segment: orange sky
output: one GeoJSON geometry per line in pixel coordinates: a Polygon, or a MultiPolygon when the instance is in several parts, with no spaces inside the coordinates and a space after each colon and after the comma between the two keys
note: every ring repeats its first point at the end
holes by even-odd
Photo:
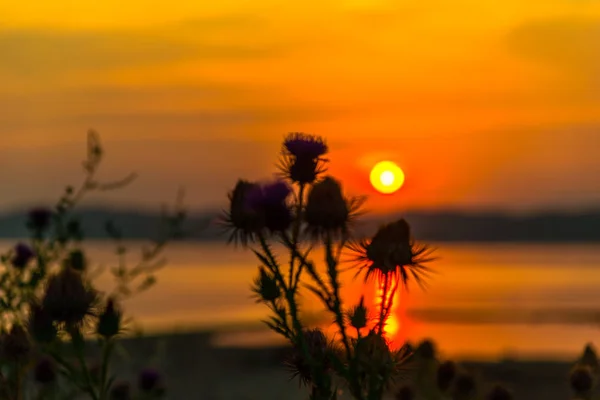
{"type": "Polygon", "coordinates": [[[371,207],[379,210],[401,207],[495,207],[514,208],[591,206],[600,202],[600,162],[596,160],[600,147],[600,2],[591,0],[506,0],[501,2],[422,0],[315,0],[283,2],[272,0],[169,1],[143,0],[89,2],[32,0],[27,3],[0,1],[0,190],[0,208],[54,197],[64,183],[75,180],[87,128],[99,129],[108,150],[106,177],[133,169],[143,176],[136,185],[110,198],[148,205],[171,199],[177,187],[184,184],[192,209],[218,204],[237,177],[268,178],[280,140],[287,131],[309,131],[327,136],[332,148],[332,172],[342,178],[352,193],[369,191],[368,167],[383,157],[397,161],[406,172],[406,188],[393,197],[371,196],[371,207]]]}

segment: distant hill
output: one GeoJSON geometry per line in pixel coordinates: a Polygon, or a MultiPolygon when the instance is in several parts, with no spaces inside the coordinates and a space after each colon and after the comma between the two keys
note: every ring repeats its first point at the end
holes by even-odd
{"type": "MultiPolygon", "coordinates": [[[[541,213],[533,215],[518,216],[494,212],[471,213],[450,211],[424,212],[410,211],[402,214],[411,224],[417,238],[429,241],[451,242],[600,242],[600,211],[581,213],[541,213]]],[[[84,209],[75,214],[81,219],[86,238],[97,239],[108,238],[104,227],[108,220],[114,221],[128,239],[145,239],[157,236],[160,218],[157,214],[124,210],[118,211],[106,209],[84,209]]],[[[187,240],[210,241],[225,240],[222,230],[216,222],[218,212],[208,212],[191,214],[184,225],[187,240]]],[[[25,226],[25,213],[14,212],[0,215],[0,238],[15,238],[28,236],[25,226]]],[[[358,235],[371,235],[381,223],[400,216],[399,214],[373,217],[363,217],[356,230],[358,235]]]]}

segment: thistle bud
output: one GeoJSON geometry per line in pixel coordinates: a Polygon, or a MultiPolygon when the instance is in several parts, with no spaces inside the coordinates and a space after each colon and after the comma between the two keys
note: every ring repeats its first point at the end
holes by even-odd
{"type": "Polygon", "coordinates": [[[572,371],[570,377],[570,384],[572,389],[577,396],[583,397],[589,393],[592,389],[594,385],[594,378],[592,373],[590,367],[582,365],[577,365],[572,371]]]}
{"type": "Polygon", "coordinates": [[[89,313],[96,299],[96,292],[91,288],[86,286],[80,273],[71,268],[63,268],[60,272],[50,277],[46,289],[42,302],[42,306],[49,314],[53,321],[65,323],[67,325],[80,323],[89,313]]]}
{"type": "Polygon", "coordinates": [[[27,226],[33,231],[37,233],[42,233],[49,228],[51,221],[52,215],[52,211],[46,208],[41,207],[33,209],[29,212],[27,226]]]}
{"type": "Polygon", "coordinates": [[[111,388],[109,396],[110,400],[132,400],[131,391],[131,387],[129,383],[121,381],[123,382],[118,382],[111,388]]]}
{"type": "Polygon", "coordinates": [[[418,346],[416,350],[416,354],[423,360],[434,360],[436,357],[436,347],[434,343],[431,339],[424,339],[418,346]]]}
{"type": "Polygon", "coordinates": [[[312,186],[308,195],[306,207],[304,215],[309,231],[315,236],[322,235],[328,233],[342,233],[346,231],[350,213],[349,206],[343,195],[340,183],[335,179],[329,176],[316,183],[312,186]]]}
{"type": "Polygon", "coordinates": [[[34,378],[36,382],[40,384],[45,385],[49,384],[55,381],[57,376],[56,367],[52,359],[44,356],[36,365],[34,371],[34,378]]]}
{"type": "Polygon", "coordinates": [[[511,400],[514,398],[513,397],[510,391],[504,387],[499,385],[495,385],[488,395],[486,400],[511,400]]]}
{"type": "Polygon", "coordinates": [[[28,356],[31,350],[31,345],[26,330],[20,325],[13,325],[9,333],[4,335],[2,339],[2,354],[4,357],[13,361],[22,360],[28,356]]]}
{"type": "Polygon", "coordinates": [[[253,290],[256,294],[258,298],[258,301],[271,302],[277,299],[281,296],[281,291],[279,287],[276,279],[266,271],[263,267],[259,267],[259,276],[255,279],[254,284],[253,290]]]}
{"type": "Polygon", "coordinates": [[[443,393],[445,393],[449,390],[454,379],[456,375],[456,366],[454,362],[450,361],[447,361],[441,364],[440,364],[437,370],[437,375],[436,377],[438,389],[443,393]]]}
{"type": "Polygon", "coordinates": [[[98,318],[97,333],[104,338],[109,339],[118,334],[120,330],[122,314],[116,305],[114,300],[111,297],[107,302],[104,310],[98,318]]]}
{"type": "Polygon", "coordinates": [[[472,398],[475,394],[476,390],[476,385],[475,380],[472,375],[466,373],[462,373],[457,376],[455,383],[455,397],[459,399],[468,399],[472,398]]]}
{"type": "Polygon", "coordinates": [[[364,295],[360,300],[359,304],[352,309],[348,314],[348,316],[351,326],[357,329],[361,329],[366,327],[367,323],[367,309],[364,304],[364,295]]]}
{"type": "Polygon", "coordinates": [[[25,268],[30,261],[35,257],[35,254],[31,248],[27,245],[23,243],[20,243],[15,246],[14,251],[14,255],[12,259],[12,264],[15,268],[20,269],[25,268]]]}
{"type": "Polygon", "coordinates": [[[593,371],[597,371],[599,366],[599,363],[597,355],[592,345],[591,344],[587,344],[581,357],[580,362],[582,365],[586,365],[590,367],[593,371]]]}
{"type": "Polygon", "coordinates": [[[40,305],[36,303],[30,305],[30,311],[28,323],[28,329],[34,340],[39,343],[50,343],[56,339],[57,335],[57,330],[55,326],[51,315],[40,305]]]}
{"type": "Polygon", "coordinates": [[[393,366],[394,357],[385,338],[383,336],[371,331],[368,335],[358,339],[355,346],[356,356],[359,363],[363,368],[369,371],[375,371],[379,373],[386,370],[391,370],[393,366]]]}
{"type": "Polygon", "coordinates": [[[87,266],[87,260],[85,255],[83,251],[79,249],[71,251],[64,263],[66,268],[72,268],[77,271],[81,272],[85,270],[87,266]]]}
{"type": "Polygon", "coordinates": [[[161,385],[162,383],[161,375],[155,369],[147,368],[142,371],[139,376],[138,383],[138,387],[141,392],[146,393],[156,393],[163,390],[161,385]]]}

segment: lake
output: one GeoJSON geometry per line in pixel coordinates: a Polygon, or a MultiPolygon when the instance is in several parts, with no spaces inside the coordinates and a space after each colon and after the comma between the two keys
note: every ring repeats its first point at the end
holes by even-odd
{"type": "MultiPolygon", "coordinates": [[[[396,343],[406,340],[416,342],[424,338],[433,338],[444,355],[482,359],[506,357],[529,358],[571,358],[580,351],[586,343],[597,341],[600,331],[600,245],[544,244],[442,244],[435,245],[439,259],[430,265],[437,271],[425,292],[416,285],[398,295],[393,319],[390,323],[390,333],[396,343]]],[[[249,329],[269,314],[267,308],[253,301],[249,287],[257,271],[258,262],[249,250],[237,249],[218,243],[178,243],[170,246],[165,253],[168,265],[157,273],[158,282],[156,286],[126,303],[126,310],[145,331],[161,331],[179,329],[249,326],[243,334],[234,332],[220,336],[219,343],[244,345],[270,343],[275,337],[261,329],[249,329]]],[[[353,280],[354,271],[343,274],[343,295],[347,305],[355,304],[363,293],[370,301],[376,297],[375,282],[365,286],[360,278],[353,280]]],[[[94,262],[106,265],[115,265],[117,260],[113,246],[106,242],[90,242],[87,249],[94,262]]],[[[309,296],[302,309],[309,313],[319,310],[317,299],[309,296]]],[[[127,261],[134,264],[139,258],[140,243],[133,243],[127,261]]],[[[111,284],[110,276],[104,275],[100,279],[100,286],[107,289],[111,284]]],[[[322,253],[317,251],[314,260],[322,260],[322,253]]],[[[11,244],[3,242],[3,249],[11,244]]]]}

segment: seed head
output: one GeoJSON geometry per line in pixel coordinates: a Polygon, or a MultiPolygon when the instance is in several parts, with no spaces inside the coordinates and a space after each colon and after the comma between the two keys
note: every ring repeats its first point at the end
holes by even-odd
{"type": "Polygon", "coordinates": [[[107,339],[111,338],[116,335],[120,332],[121,324],[122,314],[115,302],[115,299],[109,298],[106,303],[105,310],[98,316],[97,332],[99,335],[107,339]]]}
{"type": "Polygon", "coordinates": [[[49,384],[55,381],[57,373],[56,371],[56,367],[53,360],[47,357],[43,357],[36,365],[34,371],[34,378],[36,382],[40,384],[45,385],[49,384]]]}
{"type": "Polygon", "coordinates": [[[4,335],[2,339],[2,353],[5,358],[13,361],[26,359],[31,350],[31,344],[27,333],[23,326],[19,325],[13,325],[9,333],[4,335]]]}
{"type": "Polygon", "coordinates": [[[367,335],[356,340],[355,349],[355,353],[359,364],[364,370],[377,373],[381,375],[385,375],[394,369],[394,356],[390,349],[387,341],[383,336],[372,331],[367,335]]]}
{"type": "Polygon", "coordinates": [[[445,393],[449,390],[454,379],[456,375],[456,366],[454,362],[451,361],[447,361],[441,364],[440,364],[437,370],[437,385],[441,392],[445,393]]]}
{"type": "Polygon", "coordinates": [[[495,385],[488,395],[486,400],[510,400],[514,399],[512,394],[509,390],[504,387],[499,385],[495,385]]]}
{"type": "Polygon", "coordinates": [[[85,285],[81,273],[71,268],[63,268],[60,272],[50,277],[42,302],[42,306],[49,314],[54,321],[68,325],[79,324],[83,321],[85,317],[91,314],[91,310],[97,298],[95,291],[91,288],[85,285]]]}
{"type": "Polygon", "coordinates": [[[15,268],[20,269],[25,268],[30,261],[35,257],[34,251],[27,245],[23,243],[18,243],[14,249],[14,254],[12,260],[12,264],[15,268]]]}

